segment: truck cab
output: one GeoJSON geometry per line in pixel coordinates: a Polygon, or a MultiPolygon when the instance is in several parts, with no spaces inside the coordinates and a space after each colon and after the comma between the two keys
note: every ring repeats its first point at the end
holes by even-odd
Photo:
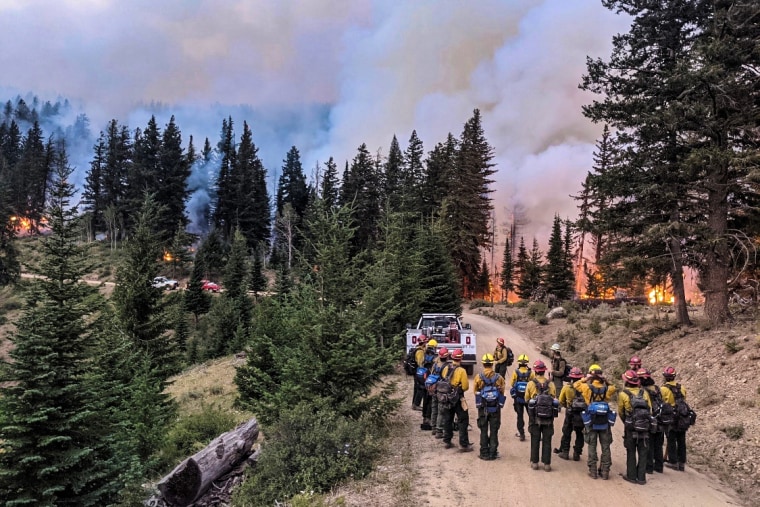
{"type": "Polygon", "coordinates": [[[445,347],[451,352],[457,349],[462,349],[464,355],[462,364],[468,375],[472,375],[477,356],[476,351],[476,335],[469,324],[463,324],[459,316],[452,313],[423,313],[415,329],[408,323],[406,335],[406,351],[415,348],[421,337],[425,336],[429,339],[435,339],[438,343],[438,347],[445,347]]]}

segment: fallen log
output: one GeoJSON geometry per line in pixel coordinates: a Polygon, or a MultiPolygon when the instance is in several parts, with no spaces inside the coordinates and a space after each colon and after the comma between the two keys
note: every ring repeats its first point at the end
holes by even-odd
{"type": "Polygon", "coordinates": [[[214,481],[230,471],[246,459],[251,453],[252,446],[259,433],[258,421],[253,418],[234,429],[221,435],[215,439],[205,448],[181,463],[158,483],[157,487],[165,501],[172,506],[184,507],[189,505],[202,496],[214,481]]]}

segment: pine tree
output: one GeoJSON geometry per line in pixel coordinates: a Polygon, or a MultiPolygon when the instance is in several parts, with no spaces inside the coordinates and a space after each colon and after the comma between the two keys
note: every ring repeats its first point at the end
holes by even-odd
{"type": "Polygon", "coordinates": [[[514,280],[515,270],[509,239],[507,238],[505,242],[503,258],[501,268],[500,279],[501,283],[500,286],[503,292],[503,300],[508,301],[510,291],[511,293],[515,288],[514,280]]]}
{"type": "Polygon", "coordinates": [[[558,215],[555,215],[553,223],[552,230],[549,240],[549,248],[547,252],[546,260],[545,275],[544,280],[547,293],[554,296],[560,300],[565,300],[570,298],[572,291],[572,281],[570,277],[573,273],[568,271],[567,254],[561,228],[562,223],[558,215]]]}
{"type": "Polygon", "coordinates": [[[74,190],[68,179],[72,172],[67,163],[65,152],[59,152],[53,164],[54,174],[50,207],[46,217],[52,234],[42,241],[43,259],[38,272],[42,276],[34,281],[29,303],[12,337],[15,347],[10,353],[12,361],[7,363],[0,395],[0,482],[0,492],[4,505],[105,505],[114,501],[119,488],[121,463],[116,460],[111,443],[115,438],[117,429],[103,409],[104,392],[99,384],[91,381],[93,369],[91,356],[96,338],[90,316],[102,302],[95,289],[80,281],[88,271],[86,251],[76,242],[81,230],[76,206],[70,206],[74,190]]]}
{"type": "Polygon", "coordinates": [[[251,267],[251,274],[250,289],[254,294],[257,297],[259,293],[266,291],[268,287],[268,282],[263,272],[262,254],[257,251],[255,251],[253,255],[253,261],[251,267]]]}
{"type": "Polygon", "coordinates": [[[332,156],[325,164],[325,170],[323,176],[322,175],[321,187],[319,194],[325,210],[331,210],[338,205],[340,190],[337,175],[337,166],[332,156]]]}
{"type": "Polygon", "coordinates": [[[231,117],[223,120],[221,138],[218,146],[222,159],[216,182],[216,192],[217,200],[215,204],[213,217],[215,226],[224,240],[230,240],[235,226],[236,186],[234,179],[234,168],[237,156],[234,141],[233,121],[231,117]]]}
{"type": "Polygon", "coordinates": [[[168,243],[178,230],[184,230],[188,223],[185,213],[185,207],[190,195],[187,182],[191,172],[191,165],[182,147],[181,133],[172,114],[169,123],[164,127],[159,154],[160,171],[158,186],[150,191],[156,192],[156,201],[164,210],[158,218],[157,230],[168,243]]]}
{"type": "Polygon", "coordinates": [[[21,269],[17,250],[14,242],[16,233],[11,220],[12,212],[7,198],[8,193],[3,171],[1,170],[3,161],[0,156],[0,287],[15,283],[19,280],[21,269]]]}
{"type": "Polygon", "coordinates": [[[406,180],[403,153],[402,153],[396,136],[394,135],[389,149],[389,153],[384,165],[385,184],[384,193],[384,201],[387,207],[394,210],[399,210],[403,199],[403,195],[406,188],[406,180]]]}
{"type": "Polygon", "coordinates": [[[199,316],[209,311],[211,303],[210,297],[202,288],[206,270],[205,265],[205,260],[203,256],[197,254],[186,289],[183,294],[184,298],[184,309],[194,315],[197,326],[199,316]]]}

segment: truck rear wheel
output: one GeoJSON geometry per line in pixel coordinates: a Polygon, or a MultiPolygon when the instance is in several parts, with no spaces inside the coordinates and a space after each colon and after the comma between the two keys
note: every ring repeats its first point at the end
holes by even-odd
{"type": "Polygon", "coordinates": [[[474,369],[474,365],[470,364],[466,365],[464,365],[465,370],[468,376],[472,376],[473,374],[474,369]]]}

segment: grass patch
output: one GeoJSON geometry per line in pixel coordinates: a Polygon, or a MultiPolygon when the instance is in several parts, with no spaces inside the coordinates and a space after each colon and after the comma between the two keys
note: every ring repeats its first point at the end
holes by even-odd
{"type": "Polygon", "coordinates": [[[724,345],[725,349],[728,354],[734,354],[742,350],[743,350],[743,346],[739,345],[736,341],[736,340],[732,338],[728,340],[724,343],[724,345]]]}
{"type": "Polygon", "coordinates": [[[742,438],[745,430],[743,425],[736,425],[734,426],[730,426],[722,427],[720,431],[723,431],[729,439],[734,440],[738,440],[742,438]]]}

